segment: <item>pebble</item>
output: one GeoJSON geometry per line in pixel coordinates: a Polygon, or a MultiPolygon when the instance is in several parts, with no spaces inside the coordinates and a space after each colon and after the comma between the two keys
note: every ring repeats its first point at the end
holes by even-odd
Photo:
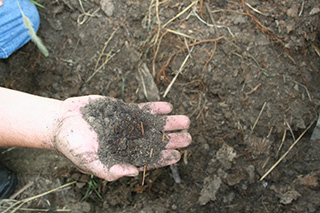
{"type": "Polygon", "coordinates": [[[268,185],[268,182],[264,181],[262,181],[262,184],[265,189],[268,185]]]}
{"type": "Polygon", "coordinates": [[[101,8],[108,17],[111,17],[113,15],[114,11],[114,5],[112,1],[110,0],[101,0],[100,3],[101,8]]]}

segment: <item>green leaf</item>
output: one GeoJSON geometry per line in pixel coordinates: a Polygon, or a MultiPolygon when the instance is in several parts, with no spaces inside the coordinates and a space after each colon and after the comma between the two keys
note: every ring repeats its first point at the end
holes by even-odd
{"type": "Polygon", "coordinates": [[[46,8],[44,6],[34,0],[28,0],[37,6],[41,7],[42,8],[46,8]]]}

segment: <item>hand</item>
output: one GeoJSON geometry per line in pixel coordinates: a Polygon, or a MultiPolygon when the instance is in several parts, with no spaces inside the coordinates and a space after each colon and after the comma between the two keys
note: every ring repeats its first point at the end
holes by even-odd
{"type": "Polygon", "coordinates": [[[0,8],[3,4],[3,0],[0,0],[0,8]]]}
{"type": "MultiPolygon", "coordinates": [[[[61,108],[62,118],[57,123],[56,129],[54,137],[53,146],[68,158],[84,172],[93,174],[98,177],[111,181],[115,180],[124,176],[137,176],[143,168],[136,168],[135,166],[128,164],[117,164],[110,167],[104,164],[99,160],[98,153],[99,144],[97,134],[92,130],[91,130],[89,125],[82,117],[81,108],[89,103],[89,98],[92,100],[102,98],[104,96],[93,96],[89,96],[70,98],[64,101],[61,108]]],[[[161,152],[162,156],[159,162],[153,165],[147,165],[147,169],[165,166],[178,162],[180,158],[180,152],[174,149],[188,146],[191,141],[191,137],[189,133],[169,133],[168,136],[170,140],[166,147],[166,149],[161,152]]],[[[185,129],[189,128],[190,121],[188,117],[181,115],[176,115],[174,116],[167,116],[164,131],[171,131],[185,129]]],[[[153,102],[149,103],[139,104],[141,108],[147,104],[149,107],[152,114],[166,114],[171,112],[172,108],[170,104],[165,102],[153,102]]]]}

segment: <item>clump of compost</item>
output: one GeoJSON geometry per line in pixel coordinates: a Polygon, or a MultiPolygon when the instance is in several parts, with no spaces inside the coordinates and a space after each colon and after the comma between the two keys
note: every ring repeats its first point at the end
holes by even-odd
{"type": "Polygon", "coordinates": [[[103,98],[88,102],[90,103],[81,109],[84,118],[98,135],[99,147],[98,154],[100,161],[109,167],[115,164],[119,164],[128,163],[139,167],[144,165],[156,163],[160,160],[160,153],[165,147],[168,141],[163,132],[165,122],[164,118],[157,115],[150,114],[147,108],[141,109],[135,104],[127,104],[120,100],[112,98],[103,98]]]}

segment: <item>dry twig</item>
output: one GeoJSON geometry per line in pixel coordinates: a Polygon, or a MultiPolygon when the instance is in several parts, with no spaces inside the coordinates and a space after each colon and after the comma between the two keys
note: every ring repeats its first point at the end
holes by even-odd
{"type": "Polygon", "coordinates": [[[10,196],[10,199],[14,199],[20,194],[27,189],[33,185],[35,183],[32,181],[30,182],[24,186],[19,190],[17,192],[10,196]]]}
{"type": "Polygon", "coordinates": [[[146,169],[147,167],[148,166],[144,165],[143,170],[143,177],[141,186],[144,186],[146,174],[146,169]]]}
{"type": "Polygon", "coordinates": [[[82,12],[83,13],[79,15],[77,19],[77,23],[80,25],[84,24],[84,23],[92,17],[94,17],[96,13],[100,10],[100,7],[97,9],[91,14],[90,13],[90,9],[89,12],[87,12],[85,11],[81,0],[79,0],[79,2],[82,12]],[[82,16],[83,18],[81,21],[82,16]]]}
{"type": "Polygon", "coordinates": [[[305,4],[304,0],[301,5],[301,7],[300,11],[298,15],[300,17],[302,15],[304,7],[304,2],[305,4]]]}
{"type": "Polygon", "coordinates": [[[280,146],[279,146],[278,150],[276,154],[276,156],[277,158],[283,145],[286,138],[286,136],[287,130],[285,126],[286,126],[286,122],[284,119],[284,131],[280,146]]]}
{"type": "Polygon", "coordinates": [[[258,26],[260,30],[268,36],[271,40],[275,40],[279,42],[282,46],[285,46],[284,42],[276,35],[269,29],[262,24],[255,16],[250,13],[248,5],[246,5],[244,0],[240,0],[242,1],[242,5],[244,10],[253,22],[258,26]]]}
{"type": "Polygon", "coordinates": [[[294,142],[289,148],[275,164],[260,178],[260,182],[261,181],[271,172],[272,172],[275,167],[284,159],[293,148],[300,140],[310,128],[313,124],[315,122],[312,122],[302,133],[294,142]]]}
{"type": "MultiPolygon", "coordinates": [[[[170,83],[165,91],[164,95],[163,96],[164,99],[170,90],[175,81],[180,73],[182,72],[185,65],[187,61],[190,57],[190,54],[188,54],[185,58],[178,71],[171,82],[170,83]]],[[[191,51],[189,52],[192,52],[192,48],[191,51]]]]}
{"type": "Polygon", "coordinates": [[[266,107],[267,102],[264,102],[264,103],[262,107],[256,120],[249,134],[249,136],[252,135],[253,132],[261,116],[263,111],[264,111],[265,105],[266,107]]]}
{"type": "Polygon", "coordinates": [[[246,13],[234,10],[226,9],[220,9],[216,10],[209,11],[212,13],[224,12],[228,12],[235,13],[248,16],[248,14],[246,13]]]}
{"type": "Polygon", "coordinates": [[[266,15],[257,9],[253,7],[248,3],[246,2],[245,4],[252,10],[257,13],[264,16],[266,15]]]}
{"type": "Polygon", "coordinates": [[[196,39],[193,37],[183,33],[169,29],[167,29],[165,30],[174,34],[188,38],[189,38],[195,41],[196,39]]]}
{"type": "Polygon", "coordinates": [[[198,3],[198,0],[193,1],[188,7],[187,7],[182,11],[179,13],[174,17],[167,22],[161,27],[164,28],[169,24],[182,15],[187,11],[193,6],[197,3],[198,3]]]}
{"type": "Polygon", "coordinates": [[[205,3],[205,5],[209,14],[209,16],[215,28],[215,32],[217,35],[218,37],[219,35],[219,34],[218,30],[217,25],[211,13],[210,12],[210,7],[208,3],[205,3]]]}
{"type": "Polygon", "coordinates": [[[144,138],[144,129],[143,122],[141,122],[141,127],[142,135],[144,138]]]}
{"type": "Polygon", "coordinates": [[[296,139],[292,129],[290,125],[285,118],[285,122],[287,126],[288,127],[292,137],[295,142],[296,139]]]}
{"type": "MultiPolygon", "coordinates": [[[[29,202],[36,199],[44,196],[51,193],[66,187],[76,183],[76,181],[74,181],[69,183],[68,183],[56,188],[43,193],[29,198],[24,199],[20,201],[18,201],[13,204],[3,211],[2,213],[10,212],[13,213],[19,210],[22,206],[28,202],[29,202]]],[[[7,199],[3,199],[2,202],[6,200],[9,200],[7,199]]]]}
{"type": "Polygon", "coordinates": [[[202,72],[204,72],[208,64],[211,60],[213,58],[214,54],[216,51],[217,46],[217,42],[215,40],[214,44],[214,48],[209,58],[206,62],[202,70],[202,72]]]}
{"type": "MultiPolygon", "coordinates": [[[[166,66],[167,68],[174,56],[178,55],[178,54],[186,49],[186,47],[185,47],[181,49],[176,51],[176,52],[172,54],[166,62],[161,68],[157,74],[156,78],[158,83],[160,81],[160,77],[161,75],[165,76],[165,72],[166,66]]],[[[220,37],[213,39],[207,39],[192,43],[187,46],[192,47],[199,44],[213,42],[219,41],[220,40],[225,38],[221,36],[222,37],[220,37]]]]}
{"type": "Polygon", "coordinates": [[[93,73],[86,81],[87,84],[102,68],[110,61],[110,59],[116,54],[111,55],[111,51],[110,50],[106,57],[106,58],[102,65],[98,68],[99,63],[109,43],[112,39],[119,28],[117,28],[117,29],[113,31],[113,32],[106,42],[105,43],[105,44],[100,54],[96,63],[94,72],[93,73]]]}
{"type": "Polygon", "coordinates": [[[304,85],[296,81],[292,80],[293,82],[301,86],[305,89],[307,94],[310,101],[312,102],[312,99],[307,87],[304,85]]]}

